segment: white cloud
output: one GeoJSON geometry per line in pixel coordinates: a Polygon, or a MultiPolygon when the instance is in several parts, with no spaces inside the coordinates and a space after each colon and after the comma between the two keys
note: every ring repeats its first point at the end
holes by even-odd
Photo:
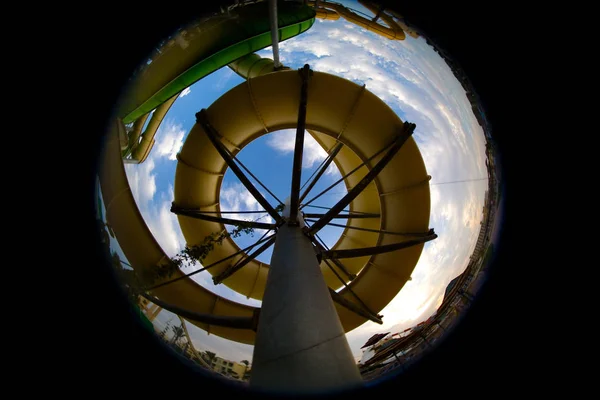
{"type": "MultiPolygon", "coordinates": [[[[136,203],[149,229],[167,256],[172,257],[185,247],[185,241],[176,215],[170,211],[171,204],[174,199],[173,186],[169,184],[167,190],[157,191],[157,185],[156,180],[161,171],[156,171],[157,160],[173,154],[175,146],[171,145],[162,147],[172,151],[156,151],[161,147],[158,145],[143,164],[126,164],[125,167],[128,180],[136,203]]],[[[260,301],[246,298],[224,285],[213,285],[212,276],[207,270],[192,276],[193,280],[212,292],[231,300],[254,306],[260,306],[260,301]]],[[[165,121],[155,136],[158,143],[175,143],[180,140],[180,125],[172,122],[165,121]]],[[[242,199],[241,203],[234,203],[239,200],[231,196],[233,203],[239,205],[241,209],[262,209],[257,203],[253,204],[250,194],[246,191],[238,190],[242,199]]],[[[197,262],[195,267],[185,267],[183,271],[188,274],[201,267],[197,262]]],[[[272,222],[271,216],[264,219],[264,222],[272,222]]],[[[240,219],[245,219],[247,215],[239,214],[240,219]]]]}
{"type": "Polygon", "coordinates": [[[167,193],[161,193],[161,199],[157,206],[157,210],[152,212],[154,213],[147,221],[149,227],[155,237],[159,234],[160,238],[159,243],[168,256],[173,256],[185,246],[185,240],[181,232],[176,215],[169,211],[174,197],[173,188],[170,184],[167,193]]]}
{"type": "MultiPolygon", "coordinates": [[[[414,136],[418,144],[428,172],[432,177],[430,227],[434,228],[440,237],[427,244],[409,282],[381,312],[384,316],[384,326],[368,322],[346,335],[355,355],[359,355],[361,345],[374,333],[393,329],[400,330],[412,326],[429,317],[440,305],[446,285],[465,269],[479,231],[486,181],[441,185],[435,184],[452,181],[485,177],[483,133],[473,114],[464,90],[447,65],[421,38],[402,41],[391,41],[360,29],[345,29],[346,22],[331,24],[318,24],[302,36],[289,40],[280,50],[288,59],[296,62],[289,67],[299,68],[306,62],[315,70],[335,74],[358,83],[366,84],[367,89],[382,99],[404,119],[418,124],[414,136]]],[[[285,153],[293,151],[293,133],[274,140],[269,144],[285,153]]]]}
{"type": "Polygon", "coordinates": [[[228,68],[223,68],[220,72],[220,76],[218,81],[214,86],[213,90],[220,91],[224,89],[226,85],[228,85],[231,78],[237,77],[237,75],[231,68],[227,67],[228,68]]]}
{"type": "Polygon", "coordinates": [[[181,129],[181,125],[175,123],[171,120],[165,120],[159,127],[155,136],[156,144],[149,157],[142,164],[125,164],[125,169],[133,196],[146,223],[159,244],[168,256],[173,256],[186,245],[178,223],[176,215],[170,212],[170,207],[174,197],[172,184],[169,184],[167,190],[157,193],[157,164],[162,157],[173,161],[181,146],[185,132],[181,129]]]}
{"type": "Polygon", "coordinates": [[[168,256],[173,256],[185,246],[185,241],[179,227],[175,214],[170,212],[170,206],[173,199],[173,189],[170,184],[167,192],[161,192],[156,202],[155,200],[156,186],[156,174],[154,170],[156,163],[153,154],[143,163],[138,165],[134,164],[126,164],[125,166],[128,179],[132,192],[134,198],[142,216],[158,243],[168,256]]]}
{"type": "Polygon", "coordinates": [[[156,191],[156,185],[155,178],[156,176],[153,172],[155,165],[154,159],[150,156],[144,163],[138,165],[126,164],[125,167],[129,183],[134,197],[138,205],[145,208],[152,200],[156,191]]]}
{"type": "MultiPolygon", "coordinates": [[[[436,184],[451,181],[485,177],[484,142],[481,128],[476,121],[465,93],[447,65],[421,38],[392,41],[363,30],[340,20],[316,24],[309,31],[279,44],[281,62],[292,68],[299,68],[308,62],[314,70],[335,74],[366,85],[368,90],[377,95],[404,119],[418,124],[414,135],[428,171],[432,175],[430,227],[435,228],[438,238],[427,244],[409,282],[381,312],[384,316],[384,326],[367,322],[347,335],[353,353],[360,356],[360,347],[373,333],[408,328],[429,317],[439,306],[448,283],[465,269],[479,232],[486,181],[441,185],[436,184]]],[[[166,208],[172,195],[164,192],[157,194],[155,164],[158,156],[173,159],[180,146],[181,138],[175,128],[157,143],[157,148],[143,165],[127,167],[132,189],[147,221],[155,218],[149,225],[162,247],[173,249],[184,242],[175,219],[166,208]]],[[[262,210],[259,204],[240,184],[222,187],[222,210],[262,210]]],[[[228,342],[199,330],[194,336],[200,350],[204,346],[235,360],[238,353],[251,358],[251,347],[239,350],[228,342]]],[[[271,133],[266,144],[283,154],[291,154],[294,149],[295,129],[271,133]]],[[[194,278],[210,290],[233,300],[255,305],[260,304],[232,291],[223,285],[213,286],[209,272],[203,272],[194,278]]],[[[310,135],[305,135],[303,168],[313,167],[326,157],[326,153],[310,135]]],[[[259,214],[227,215],[239,219],[256,218],[259,214]]],[[[257,52],[264,57],[273,57],[270,47],[257,52]]]]}
{"type": "Polygon", "coordinates": [[[191,89],[188,87],[186,88],[180,93],[179,98],[181,98],[187,95],[191,92],[191,89]]]}
{"type": "Polygon", "coordinates": [[[171,160],[176,160],[176,156],[183,144],[183,138],[186,133],[182,128],[182,124],[178,124],[171,120],[166,120],[161,124],[156,136],[156,147],[153,153],[158,157],[165,157],[171,160]]]}
{"type": "MultiPolygon", "coordinates": [[[[284,51],[288,53],[299,51],[308,51],[304,44],[304,42],[300,41],[286,41],[279,44],[280,53],[284,51]]],[[[329,48],[325,43],[314,43],[312,47],[309,52],[313,54],[319,58],[331,55],[329,48]]],[[[272,52],[271,48],[268,49],[272,52]]]]}
{"type": "MultiPolygon", "coordinates": [[[[233,219],[251,221],[256,221],[268,223],[274,223],[273,219],[264,209],[247,189],[240,183],[228,184],[230,185],[225,184],[221,189],[221,193],[220,202],[222,211],[265,211],[264,213],[242,214],[227,214],[226,217],[233,219]]],[[[265,233],[265,229],[255,229],[256,234],[261,235],[265,233]]]]}
{"type": "MultiPolygon", "coordinates": [[[[332,73],[367,85],[367,89],[386,101],[393,109],[403,111],[407,119],[417,123],[415,136],[428,135],[446,141],[447,146],[458,147],[462,158],[476,164],[479,171],[483,173],[483,147],[481,142],[474,146],[466,146],[467,141],[479,141],[474,136],[482,137],[481,130],[472,113],[464,91],[445,62],[425,42],[422,38],[415,40],[411,38],[401,42],[388,40],[370,32],[343,29],[343,24],[319,25],[304,35],[288,40],[280,52],[291,55],[300,51],[314,55],[314,58],[302,59],[291,57],[301,63],[308,62],[315,70],[332,73]],[[322,53],[328,53],[334,56],[322,58],[322,53]],[[447,138],[451,134],[458,140],[452,141],[447,138]],[[472,150],[476,150],[476,157],[472,157],[472,150]],[[323,40],[324,35],[330,40],[323,40]],[[465,138],[468,133],[471,139],[465,138]],[[428,121],[429,124],[418,123],[428,121]]],[[[298,68],[302,65],[290,65],[298,68]]]]}
{"type": "MultiPolygon", "coordinates": [[[[311,168],[321,162],[327,157],[327,153],[310,134],[305,132],[304,141],[302,167],[305,168],[311,168]]],[[[295,146],[295,139],[296,131],[291,129],[287,129],[271,133],[266,141],[267,145],[283,154],[293,153],[295,146]]],[[[326,174],[330,175],[335,173],[338,170],[332,162],[326,171],[326,174]]]]}

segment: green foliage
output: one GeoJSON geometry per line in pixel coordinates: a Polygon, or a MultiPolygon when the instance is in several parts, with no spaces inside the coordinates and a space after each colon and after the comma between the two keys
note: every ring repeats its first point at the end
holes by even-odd
{"type": "MultiPolygon", "coordinates": [[[[229,238],[237,238],[244,234],[254,237],[254,229],[249,221],[240,221],[235,228],[230,231],[214,232],[204,238],[203,242],[197,245],[191,246],[187,246],[169,260],[169,262],[159,264],[152,268],[145,268],[140,272],[128,269],[124,269],[116,253],[112,253],[112,262],[132,302],[136,303],[138,294],[154,284],[171,278],[175,272],[184,267],[194,266],[196,262],[202,263],[207,256],[215,247],[215,245],[222,245],[224,239],[229,238]]],[[[278,212],[282,212],[285,206],[281,204],[274,208],[278,212]]]]}
{"type": "Polygon", "coordinates": [[[131,303],[137,304],[137,299],[139,291],[141,284],[139,275],[135,273],[132,269],[128,269],[124,268],[119,256],[116,252],[111,252],[111,263],[117,276],[119,282],[127,295],[128,298],[131,303]]]}
{"type": "Polygon", "coordinates": [[[163,330],[159,333],[159,337],[166,341],[166,334],[169,328],[171,327],[170,322],[169,320],[166,324],[166,325],[163,330]]]}
{"type": "Polygon", "coordinates": [[[207,236],[201,244],[193,246],[187,246],[167,262],[158,264],[152,268],[146,268],[139,271],[124,268],[117,253],[113,252],[111,255],[111,262],[125,291],[128,295],[129,300],[133,303],[137,303],[137,297],[144,289],[164,280],[171,278],[176,271],[183,267],[193,266],[197,262],[201,263],[206,257],[215,247],[215,245],[221,245],[224,239],[230,237],[237,238],[244,234],[248,234],[254,237],[254,228],[250,226],[250,222],[242,222],[231,231],[214,232],[207,236]]]}
{"type": "Polygon", "coordinates": [[[176,344],[179,339],[184,335],[184,330],[182,326],[181,326],[175,325],[177,326],[172,326],[171,328],[174,334],[172,341],[173,344],[176,344]]]}
{"type": "MultiPolygon", "coordinates": [[[[176,267],[180,268],[194,265],[196,261],[201,263],[217,244],[221,245],[224,239],[229,238],[227,237],[237,238],[244,234],[248,234],[254,237],[254,228],[250,226],[250,222],[241,222],[232,231],[214,232],[207,236],[201,244],[193,246],[187,246],[181,251],[170,259],[176,267]]],[[[173,273],[175,269],[164,271],[169,274],[168,277],[173,273]]]]}

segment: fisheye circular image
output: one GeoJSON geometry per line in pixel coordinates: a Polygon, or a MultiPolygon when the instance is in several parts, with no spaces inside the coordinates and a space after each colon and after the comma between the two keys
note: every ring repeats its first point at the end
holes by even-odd
{"type": "Polygon", "coordinates": [[[308,395],[343,392],[375,385],[407,372],[455,330],[485,284],[502,228],[503,191],[500,157],[487,116],[474,87],[458,65],[417,26],[399,12],[372,1],[237,1],[185,24],[158,43],[132,74],[116,102],[99,157],[95,199],[101,242],[117,282],[129,302],[137,322],[161,342],[167,352],[210,379],[252,393],[308,395]]]}

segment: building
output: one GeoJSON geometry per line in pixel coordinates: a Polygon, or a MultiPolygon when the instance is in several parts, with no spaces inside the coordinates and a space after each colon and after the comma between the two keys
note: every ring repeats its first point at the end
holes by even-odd
{"type": "Polygon", "coordinates": [[[191,360],[195,360],[197,358],[193,348],[191,344],[186,340],[185,344],[181,344],[179,341],[177,345],[181,350],[181,354],[191,360]]]}
{"type": "Polygon", "coordinates": [[[140,296],[138,298],[138,308],[142,311],[149,321],[153,321],[160,312],[163,309],[157,305],[152,303],[144,297],[140,296]]]}
{"type": "Polygon", "coordinates": [[[230,377],[241,380],[245,377],[247,369],[250,369],[246,365],[221,358],[217,356],[212,359],[211,368],[216,372],[222,375],[230,377]]]}

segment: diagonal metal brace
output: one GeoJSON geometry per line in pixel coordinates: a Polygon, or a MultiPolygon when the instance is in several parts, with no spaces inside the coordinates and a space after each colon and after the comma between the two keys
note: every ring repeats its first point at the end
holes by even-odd
{"type": "MultiPolygon", "coordinates": [[[[348,219],[371,218],[379,218],[381,214],[371,213],[368,214],[366,213],[357,214],[353,213],[349,213],[347,214],[339,214],[333,217],[332,219],[348,219]]],[[[305,213],[303,214],[304,218],[320,218],[326,215],[323,213],[305,213]]]]}
{"type": "Polygon", "coordinates": [[[322,217],[307,230],[311,233],[316,233],[328,223],[356,198],[377,176],[396,154],[412,134],[416,126],[414,123],[404,122],[402,131],[398,135],[395,141],[385,155],[381,159],[363,178],[360,182],[356,185],[335,205],[322,217]]]}
{"type": "Polygon", "coordinates": [[[204,214],[200,211],[195,209],[187,209],[179,207],[174,204],[172,204],[170,211],[178,215],[182,215],[197,219],[220,223],[228,225],[240,226],[253,228],[260,229],[274,229],[277,225],[263,222],[247,221],[235,219],[220,217],[204,214]]]}
{"type": "Polygon", "coordinates": [[[257,201],[279,225],[283,220],[281,216],[270,204],[243,173],[240,168],[229,154],[225,147],[218,138],[219,134],[210,123],[205,109],[202,109],[200,112],[196,113],[196,122],[202,126],[209,139],[224,160],[247,190],[252,194],[257,201]]]}
{"type": "Polygon", "coordinates": [[[327,157],[317,174],[313,179],[300,197],[299,202],[302,202],[304,199],[313,188],[321,177],[324,174],[331,163],[342,148],[344,143],[338,142],[331,150],[330,154],[327,157]]]}
{"type": "Polygon", "coordinates": [[[362,248],[353,249],[335,250],[325,251],[322,255],[323,259],[327,259],[350,258],[368,256],[385,253],[407,248],[433,240],[437,238],[437,233],[419,238],[398,243],[362,248]]]}
{"type": "Polygon", "coordinates": [[[220,283],[231,275],[239,270],[253,260],[259,255],[263,252],[274,243],[276,239],[276,235],[273,235],[269,240],[262,245],[262,246],[239,262],[235,264],[230,266],[219,274],[213,277],[213,283],[216,285],[220,283]]]}
{"type": "Polygon", "coordinates": [[[332,262],[347,276],[350,281],[354,280],[358,276],[350,273],[343,264],[336,259],[329,258],[324,255],[331,251],[327,249],[312,235],[308,235],[315,247],[315,248],[319,262],[323,259],[331,259],[332,262]]]}
{"type": "Polygon", "coordinates": [[[304,138],[306,123],[306,114],[308,94],[308,82],[311,71],[309,65],[305,64],[303,68],[299,70],[302,81],[301,85],[300,100],[297,123],[297,129],[295,139],[291,187],[290,206],[290,215],[288,223],[291,226],[298,226],[297,216],[300,202],[300,191],[304,138]]]}
{"type": "Polygon", "coordinates": [[[382,316],[380,315],[375,316],[366,311],[361,307],[358,306],[354,303],[348,300],[338,293],[333,290],[334,289],[328,288],[333,301],[348,309],[353,312],[370,320],[379,324],[383,324],[383,321],[381,320],[382,316]]]}

